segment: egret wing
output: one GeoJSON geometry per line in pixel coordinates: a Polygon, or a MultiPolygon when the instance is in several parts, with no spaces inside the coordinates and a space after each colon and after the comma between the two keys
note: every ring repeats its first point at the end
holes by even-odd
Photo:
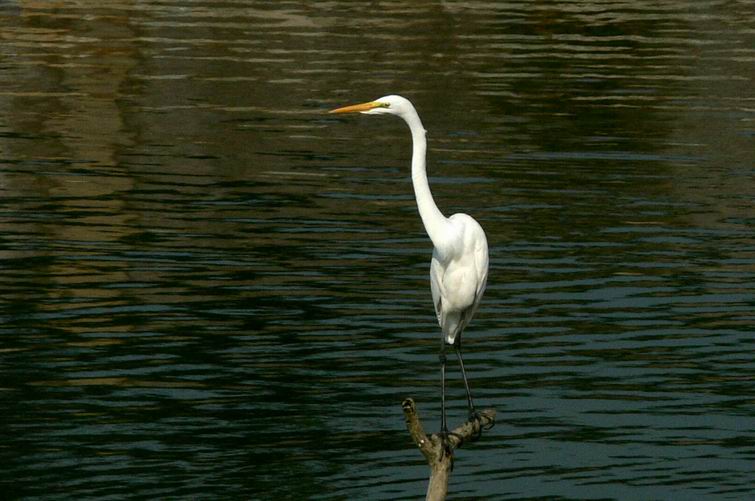
{"type": "Polygon", "coordinates": [[[438,322],[442,327],[442,300],[441,291],[443,274],[444,270],[440,262],[437,258],[435,252],[433,252],[433,256],[431,262],[430,275],[431,289],[433,302],[438,322]]]}

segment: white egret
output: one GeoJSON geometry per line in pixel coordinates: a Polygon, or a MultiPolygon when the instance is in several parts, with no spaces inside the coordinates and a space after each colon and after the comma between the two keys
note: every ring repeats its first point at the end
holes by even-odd
{"type": "Polygon", "coordinates": [[[471,395],[461,354],[461,340],[462,332],[477,310],[486,285],[488,273],[488,247],[485,233],[477,221],[467,214],[459,213],[446,218],[435,204],[430,189],[426,172],[426,131],[412,103],[401,96],[389,95],[370,102],[334,109],[331,113],[393,114],[403,119],[411,131],[413,146],[411,169],[412,181],[419,213],[426,231],[434,246],[430,269],[431,291],[436,313],[442,332],[440,356],[442,397],[441,402],[441,434],[448,436],[445,407],[445,384],[446,346],[452,346],[458,358],[467,396],[470,419],[479,419],[471,395]]]}

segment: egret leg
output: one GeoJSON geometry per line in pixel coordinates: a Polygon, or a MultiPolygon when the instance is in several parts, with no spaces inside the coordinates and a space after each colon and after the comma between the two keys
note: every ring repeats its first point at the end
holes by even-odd
{"type": "MultiPolygon", "coordinates": [[[[481,421],[482,417],[481,414],[476,411],[471,394],[463,362],[461,351],[461,337],[459,336],[454,344],[454,348],[458,359],[467,396],[469,412],[469,419],[472,420],[481,421]]],[[[494,423],[486,426],[481,429],[488,430],[493,427],[494,423]]],[[[479,438],[479,434],[473,439],[475,440],[479,438]]]]}
{"type": "Polygon", "coordinates": [[[446,356],[445,352],[446,350],[446,343],[442,338],[441,343],[441,349],[439,357],[441,369],[441,432],[444,436],[448,436],[448,431],[446,417],[445,394],[445,378],[446,356]]]}
{"type": "Polygon", "coordinates": [[[442,345],[439,357],[441,365],[441,430],[440,435],[443,441],[444,449],[444,453],[450,456],[454,455],[449,441],[449,435],[453,434],[448,431],[446,415],[445,396],[445,386],[446,348],[445,340],[441,340],[442,345]]]}
{"type": "Polygon", "coordinates": [[[471,417],[476,415],[475,407],[472,398],[468,381],[466,374],[462,356],[461,351],[461,336],[459,336],[454,344],[454,348],[459,362],[460,368],[462,375],[467,397],[470,416],[471,417]]]}

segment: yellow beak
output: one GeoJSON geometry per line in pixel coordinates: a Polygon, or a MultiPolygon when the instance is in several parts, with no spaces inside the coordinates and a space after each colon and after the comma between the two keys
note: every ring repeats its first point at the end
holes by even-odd
{"type": "Polygon", "coordinates": [[[375,101],[347,106],[339,108],[329,111],[329,113],[347,113],[364,112],[379,107],[385,107],[386,105],[382,103],[375,101]]]}

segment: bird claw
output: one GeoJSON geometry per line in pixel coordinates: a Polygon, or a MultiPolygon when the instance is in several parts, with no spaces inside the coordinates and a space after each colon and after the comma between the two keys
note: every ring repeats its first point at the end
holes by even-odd
{"type": "Polygon", "coordinates": [[[496,422],[490,420],[489,419],[487,423],[483,424],[484,416],[479,412],[474,409],[470,411],[469,418],[469,422],[476,422],[478,425],[476,433],[472,436],[470,441],[474,442],[480,438],[482,434],[482,431],[487,431],[493,428],[496,422]]]}
{"type": "Polygon", "coordinates": [[[443,456],[446,456],[450,458],[450,467],[452,472],[454,464],[453,448],[451,443],[449,439],[450,436],[454,436],[460,441],[464,438],[456,433],[450,432],[447,430],[439,432],[441,443],[443,456]]]}
{"type": "Polygon", "coordinates": [[[443,445],[444,449],[449,456],[452,452],[451,442],[449,441],[449,437],[453,436],[457,438],[458,441],[464,440],[462,436],[458,434],[453,432],[449,432],[448,430],[444,430],[439,433],[439,436],[443,445]]]}

